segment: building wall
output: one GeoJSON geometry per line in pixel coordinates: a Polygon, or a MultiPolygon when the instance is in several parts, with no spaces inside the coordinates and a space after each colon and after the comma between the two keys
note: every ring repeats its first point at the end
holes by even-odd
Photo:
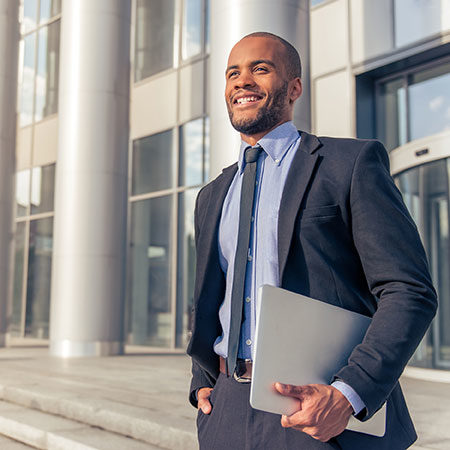
{"type": "MultiPolygon", "coordinates": [[[[129,165],[128,258],[126,325],[127,343],[175,349],[184,347],[188,336],[195,255],[193,251],[193,209],[196,192],[209,179],[208,162],[210,158],[208,109],[209,59],[208,16],[209,0],[133,0],[129,165]]],[[[312,0],[310,15],[311,130],[320,135],[377,137],[375,96],[379,81],[402,70],[435,61],[450,53],[450,0],[312,0]]],[[[16,190],[17,204],[15,266],[10,335],[47,338],[45,315],[48,310],[49,295],[47,282],[52,243],[53,189],[58,137],[57,86],[59,52],[57,43],[60,23],[60,1],[22,0],[21,70],[19,76],[19,122],[16,153],[17,163],[16,190]],[[50,4],[50,10],[41,12],[41,5],[50,4]]],[[[405,168],[417,165],[413,161],[401,166],[405,168]]],[[[393,163],[398,152],[392,152],[393,163]]]]}

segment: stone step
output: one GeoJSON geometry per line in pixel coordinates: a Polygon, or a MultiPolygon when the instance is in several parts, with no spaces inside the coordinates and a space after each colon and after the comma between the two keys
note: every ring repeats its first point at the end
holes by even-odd
{"type": "Polygon", "coordinates": [[[20,442],[1,435],[0,436],[0,449],[5,450],[29,450],[34,448],[20,442]]]}
{"type": "Polygon", "coordinates": [[[15,379],[15,383],[8,382],[0,383],[0,399],[7,402],[53,415],[92,427],[96,427],[161,448],[173,450],[197,450],[198,446],[195,431],[195,423],[190,408],[186,415],[180,413],[180,409],[171,404],[170,398],[152,396],[150,400],[136,398],[134,402],[130,402],[126,391],[120,392],[117,388],[111,389],[104,387],[98,387],[94,390],[92,386],[81,384],[73,385],[64,380],[53,379],[52,383],[48,383],[48,378],[41,380],[37,374],[28,375],[28,381],[15,379]]]}
{"type": "MultiPolygon", "coordinates": [[[[0,400],[0,434],[19,442],[8,440],[7,446],[1,446],[2,449],[15,450],[34,448],[48,450],[162,450],[156,446],[81,423],[61,417],[6,402],[0,400]]],[[[0,439],[7,439],[0,435],[0,439]]]]}

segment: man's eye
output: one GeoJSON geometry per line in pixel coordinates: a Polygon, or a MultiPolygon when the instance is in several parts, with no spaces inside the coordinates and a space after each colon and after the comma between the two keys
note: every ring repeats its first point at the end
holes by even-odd
{"type": "Polygon", "coordinates": [[[229,72],[228,77],[229,78],[231,78],[239,74],[238,73],[237,71],[231,71],[233,72],[229,72]]]}
{"type": "Polygon", "coordinates": [[[260,71],[258,72],[267,72],[267,68],[263,67],[256,67],[255,70],[256,72],[260,71]]]}

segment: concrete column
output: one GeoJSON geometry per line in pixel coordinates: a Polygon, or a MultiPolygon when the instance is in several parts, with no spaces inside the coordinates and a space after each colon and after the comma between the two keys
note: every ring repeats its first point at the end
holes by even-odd
{"type": "Polygon", "coordinates": [[[121,353],[123,348],[123,321],[125,277],[127,185],[127,161],[129,130],[130,13],[131,0],[78,0],[63,2],[61,32],[61,47],[59,107],[59,137],[55,195],[55,217],[50,327],[50,351],[52,355],[66,357],[111,355],[121,353]]]}
{"type": "Polygon", "coordinates": [[[225,72],[228,55],[234,44],[245,35],[257,31],[266,31],[279,35],[296,47],[300,54],[303,68],[303,94],[296,107],[294,114],[294,122],[297,127],[306,131],[310,130],[309,46],[309,0],[211,0],[210,34],[210,82],[209,86],[211,149],[210,162],[210,175],[213,179],[223,168],[237,160],[240,140],[238,134],[230,125],[224,100],[225,72]]]}
{"type": "Polygon", "coordinates": [[[17,81],[19,31],[18,12],[18,0],[2,0],[0,4],[0,130],[0,347],[5,344],[7,305],[10,289],[11,246],[13,237],[12,229],[13,219],[15,157],[16,115],[17,81]]]}

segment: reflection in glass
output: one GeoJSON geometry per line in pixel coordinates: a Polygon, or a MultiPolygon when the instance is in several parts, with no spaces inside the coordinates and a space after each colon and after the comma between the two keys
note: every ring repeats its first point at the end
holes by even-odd
{"type": "Polygon", "coordinates": [[[164,132],[160,133],[137,140],[133,142],[132,172],[132,195],[146,193],[169,188],[173,186],[172,139],[172,129],[164,132]]]}
{"type": "Polygon", "coordinates": [[[40,0],[40,23],[42,23],[55,16],[61,13],[61,0],[40,0]]]}
{"type": "Polygon", "coordinates": [[[135,50],[135,81],[139,81],[143,79],[173,66],[174,28],[174,19],[175,11],[174,0],[137,0],[136,7],[135,50]]]}
{"type": "Polygon", "coordinates": [[[413,140],[422,137],[431,135],[446,130],[450,130],[450,63],[446,63],[417,73],[411,76],[411,80],[409,90],[410,114],[410,139],[413,140]]]}
{"type": "Polygon", "coordinates": [[[31,221],[30,226],[28,270],[26,318],[25,329],[25,335],[36,338],[43,339],[48,339],[49,310],[50,298],[51,272],[52,251],[53,237],[53,218],[47,218],[31,221]]]}
{"type": "Polygon", "coordinates": [[[38,57],[36,82],[36,95],[35,120],[37,121],[47,116],[57,112],[58,95],[59,59],[60,27],[60,22],[59,20],[39,30],[38,57]]]}
{"type": "Polygon", "coordinates": [[[53,211],[54,207],[54,197],[55,175],[55,164],[33,168],[32,171],[31,196],[31,214],[35,214],[53,211]]]}
{"type": "Polygon", "coordinates": [[[35,71],[35,53],[36,33],[32,33],[24,38],[21,42],[21,54],[23,58],[21,62],[20,104],[20,126],[24,126],[32,123],[33,111],[34,83],[35,71]]]}
{"type": "Polygon", "coordinates": [[[37,0],[23,0],[23,18],[21,22],[21,33],[23,34],[36,28],[37,24],[37,0]]]}
{"type": "Polygon", "coordinates": [[[24,170],[16,173],[16,189],[15,193],[16,201],[16,216],[19,217],[24,216],[28,214],[28,208],[30,204],[30,170],[24,170]]]}
{"type": "Polygon", "coordinates": [[[25,235],[26,231],[26,222],[17,222],[14,238],[14,269],[13,282],[12,305],[11,316],[7,331],[14,336],[20,336],[22,333],[22,302],[23,286],[24,264],[25,235]]]}
{"type": "Polygon", "coordinates": [[[406,94],[405,83],[403,78],[397,78],[397,79],[384,83],[380,87],[377,112],[377,128],[380,139],[383,141],[389,151],[407,142],[407,126],[406,117],[407,119],[406,94]]]}
{"type": "Polygon", "coordinates": [[[433,324],[434,364],[438,367],[442,367],[446,363],[450,366],[450,282],[449,275],[450,271],[449,250],[448,209],[448,162],[444,159],[422,166],[425,227],[427,237],[426,244],[433,281],[439,297],[439,310],[433,324]]]}
{"type": "Polygon", "coordinates": [[[209,16],[210,10],[210,0],[206,0],[205,5],[205,49],[206,53],[210,54],[210,20],[209,16]]]}
{"type": "Polygon", "coordinates": [[[165,196],[131,203],[130,270],[130,288],[128,297],[129,317],[129,344],[147,345],[159,347],[167,347],[171,345],[172,329],[171,299],[170,297],[172,249],[171,231],[172,227],[172,208],[173,196],[165,196]]]}
{"type": "Polygon", "coordinates": [[[201,118],[187,123],[180,127],[180,136],[179,171],[179,186],[192,186],[200,184],[203,182],[203,155],[204,141],[203,124],[204,120],[201,118]]]}
{"type": "Polygon", "coordinates": [[[184,0],[182,34],[182,58],[187,59],[200,53],[201,52],[202,38],[202,0],[184,0]]]}
{"type": "Polygon", "coordinates": [[[194,226],[194,215],[195,199],[200,189],[191,189],[179,194],[178,209],[178,249],[177,272],[177,306],[176,329],[176,347],[186,347],[192,327],[191,318],[191,312],[193,304],[195,269],[196,260],[195,255],[194,226]]]}
{"type": "Polygon", "coordinates": [[[405,202],[418,226],[428,258],[434,285],[437,289],[439,300],[439,309],[431,327],[422,341],[411,360],[411,364],[423,367],[450,368],[450,329],[448,325],[450,321],[450,268],[449,216],[449,177],[450,161],[443,159],[408,170],[396,176],[396,182],[403,194],[405,202]]]}

